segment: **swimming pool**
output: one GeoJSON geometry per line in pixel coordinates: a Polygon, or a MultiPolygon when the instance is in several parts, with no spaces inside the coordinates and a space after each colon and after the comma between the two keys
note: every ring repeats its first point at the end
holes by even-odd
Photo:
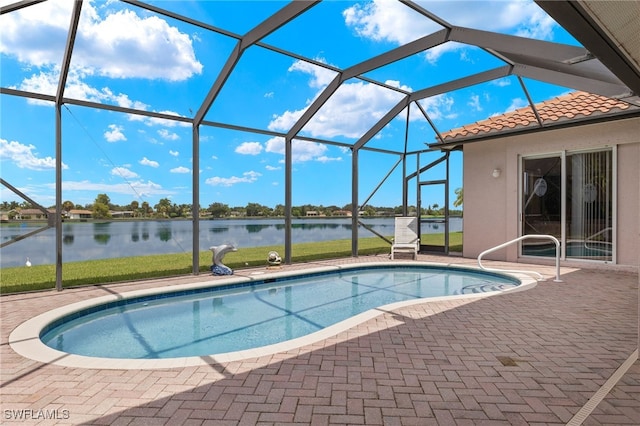
{"type": "Polygon", "coordinates": [[[314,335],[316,340],[338,332],[337,325],[363,321],[402,304],[424,302],[424,298],[459,297],[486,295],[519,288],[522,280],[507,275],[480,271],[476,269],[416,263],[382,263],[344,266],[311,271],[301,274],[283,273],[252,277],[239,277],[206,285],[141,294],[124,295],[114,300],[102,300],[84,307],[75,307],[41,321],[37,338],[62,359],[77,356],[82,360],[99,359],[151,361],[160,366],[164,361],[211,357],[219,358],[231,354],[247,356],[255,355],[263,349],[280,350],[292,344],[299,344],[314,335]]]}

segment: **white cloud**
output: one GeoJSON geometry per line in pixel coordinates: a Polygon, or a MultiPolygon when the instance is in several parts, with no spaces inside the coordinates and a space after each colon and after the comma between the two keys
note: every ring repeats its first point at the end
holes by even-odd
{"type": "Polygon", "coordinates": [[[177,167],[170,170],[171,173],[186,174],[191,172],[192,171],[188,168],[181,166],[179,167],[177,167]]]}
{"type": "MultiPolygon", "coordinates": [[[[157,16],[140,16],[132,9],[125,8],[116,11],[114,7],[104,8],[106,15],[102,16],[92,2],[84,2],[74,52],[73,67],[89,75],[97,75],[115,78],[138,78],[180,81],[201,73],[203,66],[195,57],[191,38],[157,16]]],[[[0,41],[0,52],[16,57],[20,62],[31,66],[42,67],[51,66],[58,63],[64,50],[73,2],[63,1],[53,1],[24,8],[3,17],[3,35],[0,41]]]]}
{"type": "Polygon", "coordinates": [[[171,150],[170,149],[169,154],[175,157],[179,156],[179,153],[180,152],[171,150]]]}
{"type": "MultiPolygon", "coordinates": [[[[140,121],[144,121],[147,125],[151,126],[158,125],[158,126],[173,127],[179,126],[180,127],[191,127],[191,124],[189,122],[185,122],[174,120],[170,120],[162,118],[150,117],[142,116],[138,116],[140,121]]],[[[166,110],[157,112],[159,113],[171,116],[180,117],[185,117],[173,111],[166,110]]]]}
{"type": "MultiPolygon", "coordinates": [[[[531,0],[496,0],[494,1],[468,1],[464,2],[454,1],[416,1],[425,9],[446,20],[452,25],[546,40],[552,39],[554,26],[558,25],[531,0]]],[[[351,28],[361,37],[379,42],[388,42],[398,45],[404,44],[441,29],[439,25],[413,11],[402,3],[383,0],[375,0],[365,5],[357,4],[346,9],[343,13],[346,25],[351,28]]],[[[465,48],[463,44],[449,42],[429,50],[426,55],[427,61],[434,62],[445,52],[465,48]]]]}
{"type": "Polygon", "coordinates": [[[155,168],[159,167],[159,163],[156,161],[150,160],[145,157],[143,157],[143,159],[139,161],[139,164],[152,167],[155,168]]]}
{"type": "Polygon", "coordinates": [[[513,1],[507,3],[502,11],[499,22],[503,22],[506,28],[517,27],[515,35],[523,37],[545,40],[551,40],[553,37],[553,31],[557,24],[551,17],[531,1],[513,1]]]}
{"type": "Polygon", "coordinates": [[[177,140],[181,138],[175,133],[167,131],[169,130],[163,129],[159,129],[157,133],[158,133],[160,137],[166,140],[177,140]]]}
{"type": "Polygon", "coordinates": [[[520,98],[516,98],[512,99],[511,104],[507,107],[505,111],[499,112],[491,115],[492,117],[501,115],[505,113],[517,110],[517,109],[525,107],[530,105],[528,101],[526,99],[520,98]]]}
{"type": "Polygon", "coordinates": [[[467,105],[471,107],[473,110],[478,111],[482,111],[482,107],[480,104],[480,99],[479,95],[471,95],[470,99],[467,103],[467,105]]]}
{"type": "MultiPolygon", "coordinates": [[[[359,138],[381,118],[401,99],[402,95],[382,87],[364,82],[344,83],[339,88],[304,127],[303,131],[314,137],[330,137],[342,136],[353,138],[359,138]]],[[[268,126],[270,130],[287,131],[297,122],[307,109],[308,105],[301,109],[292,111],[288,110],[278,116],[274,116],[268,126]]],[[[332,79],[318,66],[293,65],[290,70],[306,72],[311,74],[310,87],[321,89],[332,79]]],[[[387,81],[388,84],[409,90],[396,81],[387,81]]],[[[319,90],[316,96],[320,94],[319,90]]]]}
{"type": "Polygon", "coordinates": [[[323,163],[325,163],[335,161],[342,161],[342,158],[340,157],[335,157],[321,156],[317,158],[316,157],[316,161],[323,163]]]}
{"type": "Polygon", "coordinates": [[[36,66],[42,66],[52,64],[60,60],[60,55],[64,50],[72,8],[74,2],[45,2],[36,6],[28,7],[2,16],[3,33],[0,42],[0,53],[15,56],[20,62],[36,66]],[[31,37],[23,37],[28,33],[31,37]],[[40,37],[34,36],[41,33],[40,37]]]}
{"type": "Polygon", "coordinates": [[[258,142],[244,142],[237,147],[236,146],[235,152],[239,154],[248,155],[256,155],[260,154],[263,150],[263,146],[258,142]]]}
{"type": "MultiPolygon", "coordinates": [[[[0,138],[0,160],[8,160],[14,163],[17,167],[36,171],[54,170],[56,166],[56,162],[55,158],[49,156],[42,158],[38,157],[35,145],[25,145],[15,141],[9,141],[0,138]]],[[[68,169],[67,165],[63,163],[62,166],[63,169],[68,169]]]]}
{"type": "Polygon", "coordinates": [[[111,143],[119,141],[126,141],[127,139],[122,131],[124,127],[113,124],[108,126],[109,130],[104,133],[105,140],[111,143]]]}
{"type": "Polygon", "coordinates": [[[242,177],[232,176],[227,178],[221,177],[214,177],[206,179],[205,183],[214,186],[223,186],[227,187],[232,186],[239,183],[252,183],[256,181],[261,174],[252,170],[247,172],[243,173],[242,177]]]}
{"type": "MultiPolygon", "coordinates": [[[[128,95],[120,93],[115,95],[107,86],[101,89],[97,89],[89,85],[82,80],[86,76],[77,70],[72,69],[69,73],[64,93],[65,97],[67,97],[101,103],[113,103],[121,107],[138,109],[144,111],[148,109],[148,105],[138,101],[134,101],[129,99],[128,95]]],[[[53,70],[41,70],[24,79],[18,86],[11,86],[9,87],[25,91],[44,94],[52,96],[56,94],[59,77],[59,69],[53,70]]],[[[52,105],[51,102],[34,99],[28,99],[29,104],[52,105]]]]}
{"type": "Polygon", "coordinates": [[[115,176],[121,177],[125,179],[130,179],[139,177],[140,176],[136,173],[125,167],[116,167],[111,170],[111,174],[115,176]]]}
{"type": "MultiPolygon", "coordinates": [[[[324,156],[328,148],[326,145],[313,142],[294,140],[292,143],[292,160],[294,163],[301,162],[310,161],[318,158],[324,156]]],[[[285,155],[285,142],[283,137],[274,137],[267,141],[265,151],[285,155]]]]}
{"type": "MultiPolygon", "coordinates": [[[[155,16],[141,17],[131,10],[117,11],[113,8],[102,8],[108,12],[102,17],[92,2],[84,2],[78,33],[64,93],[65,97],[101,103],[111,103],[124,107],[147,111],[150,107],[143,102],[129,99],[128,95],[114,92],[107,86],[97,89],[86,82],[88,78],[99,76],[117,79],[128,78],[161,79],[172,81],[185,80],[202,71],[202,65],[196,60],[191,40],[188,35],[180,32],[165,21],[155,16]]],[[[37,4],[3,16],[2,21],[3,28],[0,40],[0,53],[17,58],[27,69],[36,68],[31,75],[16,85],[8,86],[21,90],[49,95],[56,95],[60,71],[58,63],[64,50],[73,1],[54,1],[37,4]]],[[[144,121],[147,125],[188,126],[191,124],[132,115],[128,118],[133,121],[144,121]]],[[[27,103],[41,105],[51,105],[50,102],[28,98],[27,103]]],[[[163,112],[168,114],[179,116],[174,112],[163,112]]]]}
{"type": "Polygon", "coordinates": [[[283,168],[269,165],[266,165],[265,168],[270,171],[282,170],[281,169],[283,168]]]}
{"type": "Polygon", "coordinates": [[[377,41],[386,41],[398,44],[403,44],[436,31],[442,28],[430,20],[423,17],[401,3],[382,0],[375,0],[364,5],[358,3],[346,9],[343,13],[345,23],[355,31],[359,36],[377,41]]]}
{"type": "MultiPolygon", "coordinates": [[[[163,189],[162,186],[151,181],[138,181],[118,183],[117,184],[97,183],[86,181],[63,181],[62,186],[63,191],[91,191],[99,193],[113,193],[129,195],[136,198],[166,196],[175,194],[175,192],[163,189]]],[[[47,184],[53,190],[56,184],[47,184]]]]}
{"type": "MultiPolygon", "coordinates": [[[[305,61],[296,61],[288,70],[289,72],[298,71],[308,74],[312,76],[309,86],[311,87],[320,89],[325,87],[336,77],[336,72],[323,67],[321,67],[305,61]]],[[[324,63],[325,61],[318,57],[317,60],[324,63]]]]}
{"type": "Polygon", "coordinates": [[[500,79],[494,80],[490,82],[490,84],[495,85],[499,87],[503,87],[510,86],[511,84],[511,80],[508,78],[502,78],[500,79]]]}
{"type": "Polygon", "coordinates": [[[431,119],[435,121],[447,118],[454,118],[458,115],[453,111],[454,100],[450,95],[442,94],[420,100],[419,103],[423,107],[431,119]]]}

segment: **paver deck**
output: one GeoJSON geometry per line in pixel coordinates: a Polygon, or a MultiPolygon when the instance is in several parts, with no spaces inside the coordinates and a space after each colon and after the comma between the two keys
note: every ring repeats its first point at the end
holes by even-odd
{"type": "MultiPolygon", "coordinates": [[[[212,279],[208,276],[190,277],[1,296],[1,424],[15,424],[194,425],[309,425],[430,425],[568,424],[638,348],[638,273],[597,269],[562,268],[563,283],[553,283],[554,267],[493,262],[491,266],[535,270],[550,278],[533,289],[486,298],[427,302],[387,312],[325,340],[282,353],[251,359],[193,367],[150,370],[126,370],[74,368],[36,362],[16,354],[8,343],[10,332],[25,320],[61,305],[110,293],[212,279]]],[[[583,420],[585,425],[640,424],[640,362],[636,361],[583,420]]],[[[474,263],[468,259],[420,255],[420,260],[461,264],[474,263]]],[[[386,257],[357,258],[357,262],[385,261],[386,257]]],[[[323,264],[354,262],[351,258],[323,264]]],[[[285,268],[298,269],[309,265],[292,265],[285,268]]]]}

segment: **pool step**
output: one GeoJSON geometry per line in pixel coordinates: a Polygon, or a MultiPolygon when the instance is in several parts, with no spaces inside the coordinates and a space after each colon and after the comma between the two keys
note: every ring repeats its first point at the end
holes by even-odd
{"type": "Polygon", "coordinates": [[[514,285],[501,283],[496,283],[489,282],[483,283],[475,284],[463,287],[462,289],[456,292],[456,294],[470,294],[490,292],[497,291],[502,291],[506,289],[514,287],[514,285]]]}

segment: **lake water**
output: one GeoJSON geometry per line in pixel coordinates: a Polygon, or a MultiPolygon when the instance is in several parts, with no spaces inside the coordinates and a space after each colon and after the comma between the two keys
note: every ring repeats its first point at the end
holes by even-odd
{"type": "MultiPolygon", "coordinates": [[[[119,220],[110,222],[63,223],[63,262],[170,253],[191,253],[192,243],[192,221],[123,221],[119,220]]],[[[234,244],[239,248],[278,245],[284,245],[284,219],[234,219],[230,220],[212,220],[200,221],[199,250],[207,250],[212,246],[223,244],[234,244]]],[[[33,265],[55,264],[55,229],[52,228],[0,249],[0,267],[24,266],[27,256],[33,265]]],[[[292,243],[296,243],[345,239],[351,239],[351,218],[292,219],[292,243]]],[[[26,222],[0,226],[0,241],[4,242],[37,229],[39,225],[26,222]]],[[[381,235],[392,236],[394,232],[394,218],[362,219],[362,222],[381,235]]],[[[431,223],[423,225],[422,233],[444,233],[444,224],[431,223]]],[[[462,231],[462,218],[451,218],[450,232],[462,231]]],[[[359,238],[376,236],[360,226],[359,238]]]]}

